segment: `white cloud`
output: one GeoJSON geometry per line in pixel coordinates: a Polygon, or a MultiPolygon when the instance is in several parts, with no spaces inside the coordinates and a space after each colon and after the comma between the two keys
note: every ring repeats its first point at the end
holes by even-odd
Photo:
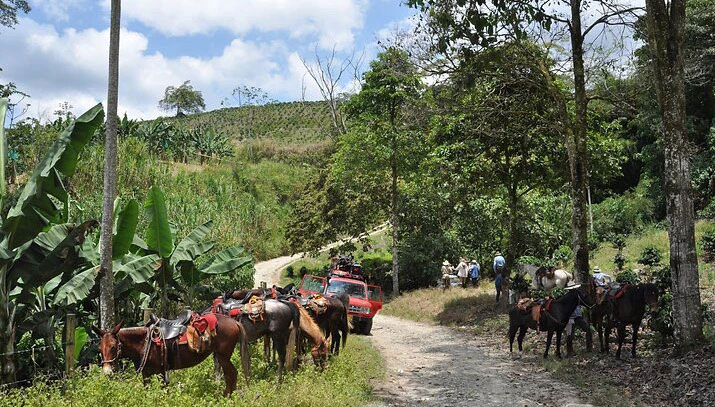
{"type": "MultiPolygon", "coordinates": [[[[185,80],[191,80],[193,85],[203,92],[208,108],[213,108],[238,85],[259,86],[275,98],[293,100],[301,98],[301,83],[305,71],[295,51],[291,51],[281,41],[259,42],[236,39],[225,47],[221,55],[209,58],[184,57],[170,58],[158,52],[148,53],[148,38],[140,33],[124,29],[121,34],[120,49],[120,113],[127,112],[130,117],[152,118],[160,114],[157,104],[167,86],[180,84],[185,80]]],[[[49,117],[61,101],[68,101],[78,113],[105,99],[107,90],[108,31],[68,29],[59,33],[53,26],[40,24],[30,19],[23,19],[15,30],[9,30],[0,35],[0,48],[14,50],[13,58],[3,60],[0,82],[14,81],[19,88],[32,96],[30,114],[49,117]]],[[[313,83],[306,77],[306,99],[316,99],[319,95],[313,83]]]]}
{"type": "Polygon", "coordinates": [[[69,13],[71,10],[86,4],[87,0],[64,0],[60,1],[56,0],[29,0],[33,11],[40,11],[48,17],[60,21],[67,21],[69,18],[69,13]]]}
{"type": "MultiPolygon", "coordinates": [[[[241,36],[253,31],[262,32],[283,32],[294,38],[317,37],[319,45],[324,48],[331,48],[335,45],[339,49],[347,49],[353,45],[354,37],[353,31],[362,27],[367,4],[367,0],[275,0],[271,1],[259,0],[204,0],[198,3],[194,0],[124,0],[122,7],[123,19],[137,21],[168,36],[180,36],[210,33],[217,30],[226,30],[236,35],[241,36]]],[[[109,8],[109,0],[104,0],[104,7],[109,8]]]]}

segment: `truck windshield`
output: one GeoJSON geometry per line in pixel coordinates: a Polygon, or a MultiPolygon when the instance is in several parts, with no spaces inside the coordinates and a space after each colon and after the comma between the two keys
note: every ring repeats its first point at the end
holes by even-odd
{"type": "Polygon", "coordinates": [[[303,282],[302,287],[304,289],[309,291],[313,291],[322,292],[323,290],[323,280],[318,278],[312,278],[306,277],[303,282]]]}
{"type": "Polygon", "coordinates": [[[331,280],[328,287],[327,292],[331,294],[347,294],[347,295],[363,299],[367,298],[366,297],[366,293],[365,286],[357,283],[352,283],[347,281],[339,280],[331,280]]]}

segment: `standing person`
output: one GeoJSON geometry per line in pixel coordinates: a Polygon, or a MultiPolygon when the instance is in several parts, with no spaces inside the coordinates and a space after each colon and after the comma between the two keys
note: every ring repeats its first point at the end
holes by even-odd
{"type": "Polygon", "coordinates": [[[480,286],[479,285],[479,280],[480,266],[478,262],[474,259],[473,259],[470,266],[469,271],[469,275],[471,279],[472,284],[476,287],[480,286]]]}
{"type": "Polygon", "coordinates": [[[607,287],[612,282],[612,278],[610,275],[606,274],[601,271],[600,267],[596,266],[595,266],[593,270],[593,279],[596,285],[600,287],[607,287]]]}
{"type": "Polygon", "coordinates": [[[496,300],[498,304],[501,294],[502,288],[506,285],[505,276],[505,269],[506,263],[505,259],[502,255],[498,250],[493,261],[493,270],[495,274],[496,300]]]}
{"type": "Polygon", "coordinates": [[[458,265],[455,269],[460,280],[462,288],[467,288],[468,272],[469,267],[465,258],[460,258],[460,261],[458,265]]]}
{"type": "Polygon", "coordinates": [[[441,272],[442,271],[443,290],[445,290],[449,289],[451,284],[450,275],[452,271],[452,268],[450,263],[448,260],[444,260],[442,264],[441,272]]]}
{"type": "MultiPolygon", "coordinates": [[[[573,312],[565,329],[567,336],[567,356],[570,356],[574,354],[573,347],[573,339],[575,335],[575,327],[577,327],[585,332],[586,340],[586,346],[587,352],[591,352],[593,339],[589,321],[587,317],[583,313],[583,306],[579,304],[573,312]]],[[[577,289],[581,286],[570,281],[565,290],[577,289]]]]}

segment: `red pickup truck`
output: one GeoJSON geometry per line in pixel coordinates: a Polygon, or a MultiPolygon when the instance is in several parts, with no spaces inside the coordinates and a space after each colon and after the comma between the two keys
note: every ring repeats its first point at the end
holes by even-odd
{"type": "Polygon", "coordinates": [[[369,335],[372,327],[373,318],[382,307],[383,299],[381,287],[374,285],[369,285],[359,276],[345,272],[333,270],[327,278],[308,274],[304,276],[298,290],[301,295],[306,296],[315,293],[320,293],[326,296],[332,296],[346,293],[349,297],[349,305],[348,314],[351,319],[354,332],[369,335]]]}

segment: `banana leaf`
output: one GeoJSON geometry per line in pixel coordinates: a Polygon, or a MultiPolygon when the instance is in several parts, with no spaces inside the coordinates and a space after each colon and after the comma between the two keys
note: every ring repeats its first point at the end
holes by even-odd
{"type": "Polygon", "coordinates": [[[146,199],[145,206],[145,212],[149,225],[146,236],[146,242],[149,248],[159,254],[162,258],[167,259],[170,257],[173,251],[173,237],[169,223],[164,194],[158,186],[153,186],[150,190],[146,199]]]}
{"type": "Polygon", "coordinates": [[[7,194],[6,176],[5,171],[7,160],[7,143],[5,137],[4,125],[6,113],[8,106],[8,99],[3,97],[0,101],[0,176],[0,208],[2,208],[4,200],[7,194]]]}
{"type": "Polygon", "coordinates": [[[114,259],[118,259],[128,253],[131,247],[138,223],[139,211],[139,205],[137,201],[133,199],[126,204],[123,210],[120,211],[118,215],[113,241],[112,255],[114,259]]]}
{"type": "Polygon", "coordinates": [[[228,273],[251,263],[253,260],[252,256],[242,247],[238,246],[234,246],[223,250],[215,255],[200,268],[199,269],[200,273],[204,275],[211,275],[228,273]]]}
{"type": "Polygon", "coordinates": [[[58,289],[53,302],[54,305],[71,305],[82,301],[87,298],[87,297],[94,286],[99,270],[99,265],[91,268],[74,275],[71,279],[64,284],[58,289]]]}
{"type": "Polygon", "coordinates": [[[176,247],[170,259],[170,264],[175,268],[179,262],[186,261],[192,262],[202,255],[211,250],[214,246],[214,244],[209,242],[201,242],[209,235],[213,223],[211,220],[196,228],[185,237],[176,247]]]}
{"type": "Polygon", "coordinates": [[[9,252],[34,239],[48,224],[48,219],[61,218],[64,205],[68,197],[63,181],[64,178],[72,176],[76,168],[79,154],[90,140],[96,129],[103,122],[104,116],[102,105],[98,104],[71,123],[60,135],[44,158],[36,168],[24,187],[16,204],[9,212],[2,225],[3,240],[2,245],[5,250],[9,252]]]}

